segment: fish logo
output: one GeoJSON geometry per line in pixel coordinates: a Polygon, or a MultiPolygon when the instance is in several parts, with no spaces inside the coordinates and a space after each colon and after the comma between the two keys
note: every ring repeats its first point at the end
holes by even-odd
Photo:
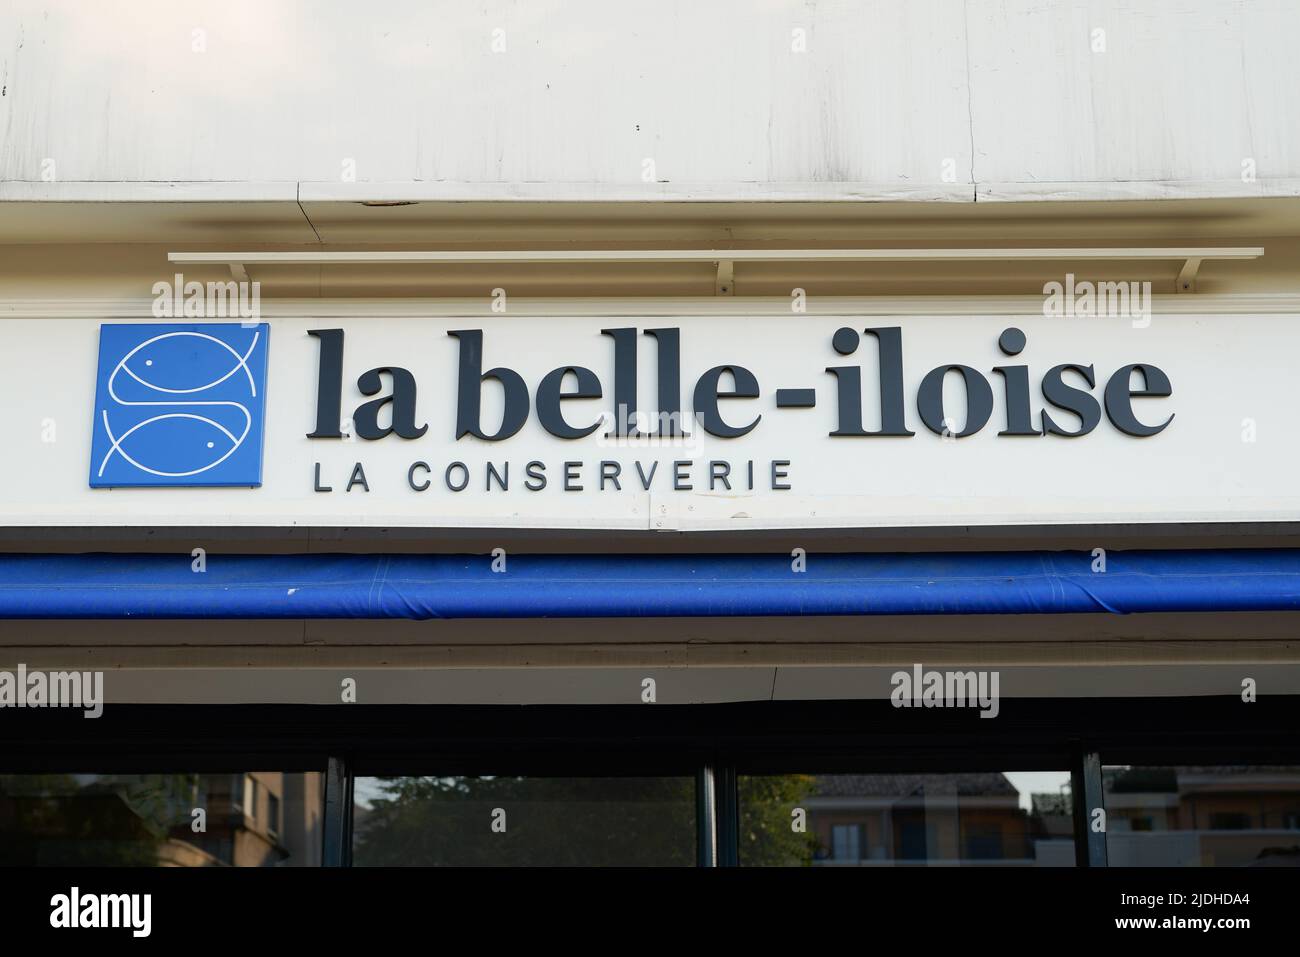
{"type": "Polygon", "coordinates": [[[175,325],[103,324],[101,334],[90,474],[91,487],[228,486],[260,486],[268,328],[267,323],[175,325]]]}

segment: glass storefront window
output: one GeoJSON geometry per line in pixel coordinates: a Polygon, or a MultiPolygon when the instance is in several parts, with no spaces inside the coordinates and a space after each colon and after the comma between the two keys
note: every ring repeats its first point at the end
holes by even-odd
{"type": "MultiPolygon", "coordinates": [[[[1069,772],[962,772],[947,773],[821,773],[739,776],[739,860],[743,866],[1073,866],[1075,860],[1069,772]]],[[[357,865],[492,865],[693,866],[696,861],[696,798],[694,777],[407,776],[355,778],[352,823],[353,862],[357,865]]],[[[241,772],[126,774],[68,773],[0,774],[0,866],[319,866],[322,859],[324,777],[321,773],[241,772]]],[[[1300,766],[1105,766],[1103,771],[1109,866],[1300,866],[1300,766]]]]}
{"type": "Polygon", "coordinates": [[[946,865],[1074,866],[1075,860],[1069,771],[1051,772],[968,772],[945,774],[824,774],[740,776],[739,781],[740,817],[739,854],[741,866],[871,866],[946,865]]]}
{"type": "Polygon", "coordinates": [[[320,866],[323,814],[323,774],[274,772],[233,773],[111,774],[60,773],[0,775],[0,866],[320,866]]]}
{"type": "Polygon", "coordinates": [[[355,780],[353,863],[357,866],[425,865],[694,866],[696,839],[694,780],[689,777],[644,777],[632,778],[411,776],[407,777],[360,777],[355,780]]]}
{"type": "Polygon", "coordinates": [[[1104,766],[1103,767],[1103,791],[1107,822],[1107,853],[1109,866],[1300,866],[1300,766],[1104,766]]]}

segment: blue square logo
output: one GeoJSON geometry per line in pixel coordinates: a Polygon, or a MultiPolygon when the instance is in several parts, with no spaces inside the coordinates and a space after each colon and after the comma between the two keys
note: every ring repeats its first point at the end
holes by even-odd
{"type": "Polygon", "coordinates": [[[101,325],[90,473],[90,487],[178,487],[257,486],[261,484],[266,375],[269,326],[265,324],[105,324],[101,325]]]}

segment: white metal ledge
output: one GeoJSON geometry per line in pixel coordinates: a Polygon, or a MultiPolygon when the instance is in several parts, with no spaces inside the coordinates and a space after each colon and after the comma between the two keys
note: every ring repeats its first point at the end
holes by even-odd
{"type": "Polygon", "coordinates": [[[1252,260],[1264,255],[1264,247],[1031,247],[1021,248],[776,249],[507,250],[361,251],[169,252],[168,262],[179,265],[226,265],[236,279],[246,280],[248,266],[277,265],[345,265],[579,263],[671,263],[710,262],[718,269],[714,292],[720,295],[734,295],[733,271],[735,262],[911,262],[1092,260],[1097,261],[1182,261],[1175,288],[1180,292],[1195,291],[1197,274],[1203,262],[1211,260],[1252,260]]]}

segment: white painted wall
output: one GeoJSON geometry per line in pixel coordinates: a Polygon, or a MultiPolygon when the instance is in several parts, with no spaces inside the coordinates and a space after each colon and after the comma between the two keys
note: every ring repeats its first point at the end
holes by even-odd
{"type": "Polygon", "coordinates": [[[298,182],[308,197],[361,196],[421,188],[429,196],[480,198],[975,198],[1300,194],[1300,58],[1294,55],[1300,8],[1293,0],[865,0],[807,3],[790,0],[672,0],[636,5],[594,0],[462,3],[451,0],[385,0],[360,6],[343,0],[135,0],[129,3],[87,3],[80,0],[7,0],[0,13],[0,181],[74,182],[298,182]],[[791,52],[795,29],[806,30],[807,53],[791,52]],[[1258,181],[1242,182],[1242,162],[1254,160],[1258,181]],[[1093,52],[1094,30],[1105,30],[1105,52],[1093,52]],[[655,184],[642,182],[645,159],[653,159],[655,184]],[[491,51],[496,29],[504,30],[505,53],[491,51]],[[356,186],[343,178],[347,159],[355,161],[356,186]]]}

